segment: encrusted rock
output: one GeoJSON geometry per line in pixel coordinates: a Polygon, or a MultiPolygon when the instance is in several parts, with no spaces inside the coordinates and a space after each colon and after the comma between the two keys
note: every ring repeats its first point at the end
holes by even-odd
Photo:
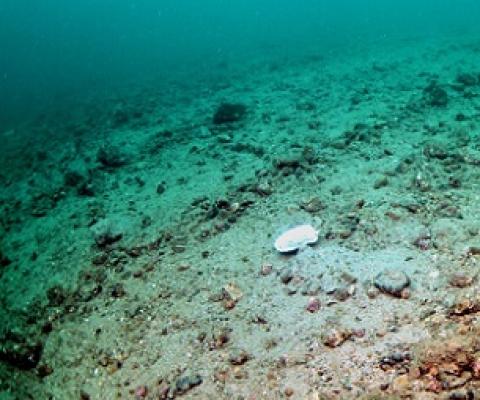
{"type": "Polygon", "coordinates": [[[174,391],[174,395],[179,395],[183,394],[187,392],[193,388],[199,385],[203,382],[203,380],[201,376],[197,374],[193,374],[195,375],[189,375],[178,378],[175,383],[174,391]]]}
{"type": "Polygon", "coordinates": [[[118,226],[113,223],[110,220],[104,219],[99,221],[94,225],[91,228],[96,244],[100,247],[104,247],[108,245],[112,244],[118,241],[123,237],[123,233],[118,226]]]}
{"type": "Polygon", "coordinates": [[[375,276],[374,284],[378,289],[385,293],[398,297],[402,297],[402,291],[407,288],[410,284],[410,279],[404,272],[396,270],[391,269],[387,269],[375,276]]]}
{"type": "Polygon", "coordinates": [[[464,86],[473,86],[480,82],[474,74],[468,73],[459,73],[456,78],[457,82],[464,86]]]}
{"type": "Polygon", "coordinates": [[[471,276],[466,275],[461,273],[455,273],[450,277],[449,282],[451,286],[459,288],[464,288],[470,286],[473,282],[474,278],[471,276]]]}
{"type": "Polygon", "coordinates": [[[245,105],[237,103],[222,103],[217,109],[215,113],[213,118],[213,122],[215,125],[228,124],[234,123],[239,121],[245,117],[247,109],[245,105]]]}
{"type": "Polygon", "coordinates": [[[127,158],[117,147],[111,146],[104,146],[99,149],[97,153],[97,161],[105,168],[111,168],[111,169],[120,167],[127,164],[127,158]]]}
{"type": "Polygon", "coordinates": [[[424,97],[427,104],[434,107],[444,107],[448,105],[448,94],[445,89],[442,88],[436,81],[432,81],[424,90],[424,97]]]}
{"type": "Polygon", "coordinates": [[[351,331],[343,329],[332,329],[332,330],[322,336],[322,341],[324,345],[334,348],[339,346],[343,344],[346,340],[350,339],[353,335],[351,331]]]}

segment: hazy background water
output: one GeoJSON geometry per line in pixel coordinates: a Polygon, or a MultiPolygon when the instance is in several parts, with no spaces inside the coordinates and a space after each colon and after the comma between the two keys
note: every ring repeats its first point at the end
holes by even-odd
{"type": "Polygon", "coordinates": [[[480,0],[297,0],[80,0],[0,0],[0,131],[7,128],[9,124],[25,119],[47,106],[54,107],[70,99],[79,99],[89,92],[101,91],[133,82],[141,83],[154,77],[158,82],[179,72],[191,72],[191,79],[195,79],[199,70],[204,71],[223,62],[238,63],[261,54],[282,54],[294,57],[307,47],[316,46],[319,53],[363,42],[393,41],[405,38],[443,37],[459,33],[480,32],[480,0]]]}

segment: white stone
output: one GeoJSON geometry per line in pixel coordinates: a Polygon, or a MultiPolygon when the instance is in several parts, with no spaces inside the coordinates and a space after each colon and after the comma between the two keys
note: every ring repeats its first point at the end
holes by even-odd
{"type": "Polygon", "coordinates": [[[304,225],[300,225],[288,230],[279,236],[274,242],[274,246],[277,251],[281,253],[290,253],[296,251],[301,248],[307,245],[315,244],[318,240],[318,232],[310,225],[306,224],[304,225]]]}

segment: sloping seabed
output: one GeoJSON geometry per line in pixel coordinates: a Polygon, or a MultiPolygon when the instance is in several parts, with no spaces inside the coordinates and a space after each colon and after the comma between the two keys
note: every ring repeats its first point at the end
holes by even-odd
{"type": "Polygon", "coordinates": [[[477,272],[480,250],[479,186],[480,170],[480,42],[466,37],[420,44],[413,41],[327,54],[312,53],[301,60],[251,60],[248,67],[219,71],[217,77],[208,81],[135,88],[122,95],[88,101],[71,112],[51,113],[2,134],[1,175],[1,308],[0,397],[7,399],[163,399],[167,398],[210,399],[451,398],[470,398],[480,391],[480,353],[477,316],[480,311],[477,272]],[[302,222],[311,224],[320,231],[320,242],[293,255],[281,256],[273,248],[274,239],[286,229],[302,222]]]}

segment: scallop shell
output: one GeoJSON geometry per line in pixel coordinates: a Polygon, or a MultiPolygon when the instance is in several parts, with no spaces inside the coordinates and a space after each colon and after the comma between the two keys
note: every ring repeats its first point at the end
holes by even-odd
{"type": "Polygon", "coordinates": [[[304,225],[300,225],[288,230],[282,234],[275,240],[274,245],[276,250],[281,253],[290,253],[294,252],[303,247],[307,245],[315,244],[318,240],[318,232],[310,225],[306,224],[304,225]]]}

